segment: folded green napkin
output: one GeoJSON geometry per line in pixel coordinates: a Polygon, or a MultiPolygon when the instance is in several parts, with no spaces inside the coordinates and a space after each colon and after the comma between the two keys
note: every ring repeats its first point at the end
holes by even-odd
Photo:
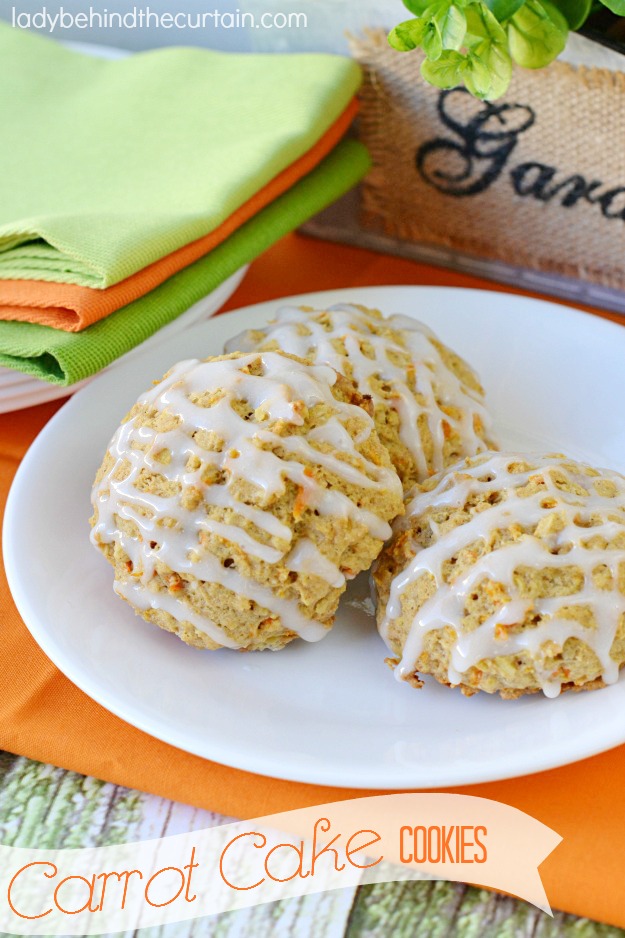
{"type": "Polygon", "coordinates": [[[360,84],[359,66],[345,57],[321,54],[275,55],[222,53],[200,49],[167,48],[109,61],[74,53],[49,40],[0,23],[0,278],[70,282],[103,289],[218,227],[232,212],[315,144],[346,107],[360,84]]]}
{"type": "Polygon", "coordinates": [[[7,366],[60,385],[68,385],[95,373],[151,335],[215,288],[243,265],[249,262],[281,237],[338,198],[362,178],[371,164],[366,149],[357,141],[345,140],[320,165],[238,230],[228,239],[206,256],[173,276],[151,292],[79,333],[71,333],[25,322],[0,321],[0,366],[7,366]]]}

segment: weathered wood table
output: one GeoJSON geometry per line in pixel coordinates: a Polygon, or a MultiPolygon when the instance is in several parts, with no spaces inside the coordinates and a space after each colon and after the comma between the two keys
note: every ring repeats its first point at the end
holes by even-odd
{"type": "MultiPolygon", "coordinates": [[[[555,912],[553,918],[521,901],[461,884],[442,882],[417,882],[373,885],[334,891],[136,932],[142,938],[287,938],[555,938],[622,938],[624,930],[555,912]]],[[[0,843],[26,847],[72,848],[128,842],[196,830],[233,820],[199,809],[107,783],[7,753],[0,753],[0,843]]]]}

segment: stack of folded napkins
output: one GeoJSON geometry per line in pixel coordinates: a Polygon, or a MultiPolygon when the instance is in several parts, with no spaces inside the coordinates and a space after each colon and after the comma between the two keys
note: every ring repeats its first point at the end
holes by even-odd
{"type": "Polygon", "coordinates": [[[365,174],[369,160],[362,145],[342,138],[354,116],[360,70],[350,59],[322,54],[278,55],[232,54],[185,48],[160,49],[112,61],[75,53],[53,41],[0,25],[0,365],[67,386],[97,372],[174,320],[277,240],[351,188],[365,174]]]}

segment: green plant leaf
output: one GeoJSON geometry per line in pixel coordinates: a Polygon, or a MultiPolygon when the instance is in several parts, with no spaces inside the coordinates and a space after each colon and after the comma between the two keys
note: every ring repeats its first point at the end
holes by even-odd
{"type": "Polygon", "coordinates": [[[564,17],[554,8],[548,14],[546,5],[536,0],[526,0],[522,7],[518,10],[509,22],[507,31],[510,53],[515,62],[526,68],[539,68],[548,64],[556,58],[565,47],[568,31],[564,17]],[[560,19],[559,25],[553,20],[560,19]]]}
{"type": "Polygon", "coordinates": [[[551,0],[540,0],[540,4],[554,24],[562,31],[566,32],[568,39],[568,24],[565,16],[551,0]]]}
{"type": "Polygon", "coordinates": [[[625,16],[625,0],[602,0],[603,4],[610,10],[614,13],[619,16],[625,16]]]}
{"type": "Polygon", "coordinates": [[[508,88],[512,75],[512,61],[506,44],[485,41],[484,43],[477,46],[472,51],[484,64],[488,71],[490,79],[490,87],[485,97],[489,100],[494,100],[502,96],[508,88]]]}
{"type": "Polygon", "coordinates": [[[498,21],[501,22],[511,18],[526,0],[485,0],[485,4],[498,21]]]}
{"type": "Polygon", "coordinates": [[[467,88],[471,94],[480,99],[484,99],[488,96],[491,89],[491,79],[489,69],[485,63],[479,56],[474,53],[470,53],[467,58],[466,65],[464,71],[464,81],[467,88]]]}
{"type": "Polygon", "coordinates": [[[504,29],[484,2],[472,2],[467,7],[465,12],[467,23],[467,31],[465,35],[465,45],[470,49],[485,41],[497,43],[507,48],[507,37],[504,29]]]}
{"type": "Polygon", "coordinates": [[[421,73],[424,79],[433,86],[443,89],[454,88],[462,83],[462,73],[465,63],[465,57],[460,53],[453,50],[445,50],[436,61],[425,60],[421,67],[421,73]]]}
{"type": "MultiPolygon", "coordinates": [[[[591,11],[592,4],[592,0],[553,0],[552,4],[564,17],[568,26],[572,31],[578,29],[583,25],[591,11]]],[[[623,11],[625,12],[625,0],[622,0],[623,11]]]]}
{"type": "Polygon", "coordinates": [[[428,6],[431,0],[403,0],[404,6],[412,13],[416,16],[421,16],[428,6]]]}
{"type": "MultiPolygon", "coordinates": [[[[401,52],[421,47],[427,56],[421,67],[422,78],[436,87],[451,88],[463,83],[476,98],[493,100],[505,93],[511,80],[513,60],[524,67],[539,68],[551,62],[565,47],[569,25],[584,23],[594,0],[432,0],[403,0],[408,9],[417,14],[416,18],[400,24],[389,35],[389,43],[401,52]]],[[[625,0],[602,0],[608,7],[612,5],[625,15],[625,0]]]]}
{"type": "Polygon", "coordinates": [[[502,96],[507,90],[511,80],[513,67],[511,57],[507,47],[496,46],[492,46],[489,51],[487,60],[491,73],[491,90],[489,96],[489,100],[494,100],[502,96]]]}
{"type": "Polygon", "coordinates": [[[429,60],[434,61],[439,59],[443,51],[443,47],[440,29],[435,21],[431,21],[428,25],[421,44],[424,51],[429,60]]]}
{"type": "Polygon", "coordinates": [[[392,30],[388,37],[389,44],[398,51],[410,51],[420,46],[427,28],[427,22],[423,19],[411,19],[400,24],[392,30]]]}
{"type": "Polygon", "coordinates": [[[440,32],[443,49],[450,50],[459,50],[462,46],[466,32],[467,24],[466,17],[462,9],[453,3],[445,8],[434,18],[440,32]]]}
{"type": "Polygon", "coordinates": [[[467,51],[463,68],[463,79],[468,90],[475,96],[481,99],[494,99],[504,93],[510,82],[512,71],[512,64],[509,52],[506,32],[486,4],[480,0],[475,0],[466,6],[465,13],[467,26],[463,44],[467,51]]]}

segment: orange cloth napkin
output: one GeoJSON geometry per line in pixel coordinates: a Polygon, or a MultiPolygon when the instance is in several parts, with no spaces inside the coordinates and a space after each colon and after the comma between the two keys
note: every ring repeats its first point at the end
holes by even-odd
{"type": "MultiPolygon", "coordinates": [[[[299,784],[249,774],[192,756],[134,729],[93,702],[60,673],[35,644],[13,605],[4,574],[0,571],[0,609],[3,643],[0,665],[0,748],[113,782],[243,819],[373,793],[299,784]]],[[[622,875],[625,864],[625,799],[621,793],[625,771],[625,745],[598,756],[563,768],[517,779],[451,789],[504,802],[529,813],[561,834],[565,839],[541,867],[541,875],[552,907],[625,927],[625,904],[622,875]]],[[[455,273],[349,247],[333,245],[292,234],[255,261],[245,281],[227,305],[227,309],[294,293],[347,286],[387,284],[432,284],[465,286],[521,292],[455,273]]],[[[0,496],[3,506],[11,480],[30,442],[59,407],[57,402],[14,414],[0,416],[0,496]]]]}
{"type": "Polygon", "coordinates": [[[0,320],[27,321],[71,332],[80,331],[149,292],[173,275],[205,255],[228,237],[237,229],[318,165],[346,133],[358,110],[355,98],[334,123],[309,151],[280,173],[236,211],[215,230],[162,258],[115,285],[103,290],[67,283],[32,280],[0,280],[0,320]]]}

